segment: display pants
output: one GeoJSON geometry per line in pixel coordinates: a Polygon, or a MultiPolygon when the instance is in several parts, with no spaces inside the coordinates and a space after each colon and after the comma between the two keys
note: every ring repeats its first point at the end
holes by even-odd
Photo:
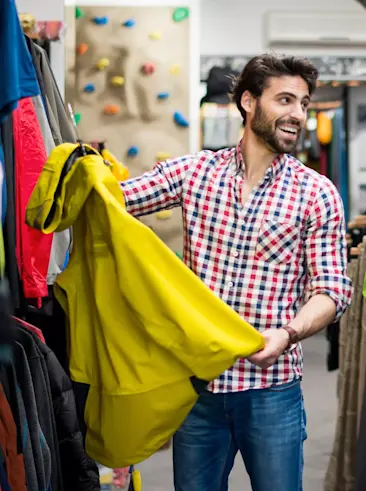
{"type": "Polygon", "coordinates": [[[234,393],[214,394],[206,391],[201,394],[197,403],[182,426],[175,435],[173,447],[174,456],[174,477],[175,491],[228,491],[228,479],[236,454],[240,451],[250,478],[253,491],[302,491],[303,455],[303,443],[306,438],[306,419],[303,401],[301,382],[297,380],[289,383],[266,389],[258,389],[234,393]]]}

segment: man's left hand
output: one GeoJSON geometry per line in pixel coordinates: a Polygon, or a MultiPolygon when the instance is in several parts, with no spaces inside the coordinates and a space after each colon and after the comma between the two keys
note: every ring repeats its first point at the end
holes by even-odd
{"type": "Polygon", "coordinates": [[[266,329],[262,334],[265,340],[265,347],[260,351],[249,357],[248,356],[249,361],[263,369],[267,369],[271,367],[285,351],[288,345],[289,339],[289,334],[283,329],[266,329]]]}

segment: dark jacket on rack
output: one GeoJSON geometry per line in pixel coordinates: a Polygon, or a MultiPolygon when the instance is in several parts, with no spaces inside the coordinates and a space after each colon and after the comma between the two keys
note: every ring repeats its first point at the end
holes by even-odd
{"type": "Polygon", "coordinates": [[[96,491],[100,490],[99,472],[96,464],[86,455],[83,444],[83,438],[79,426],[74,395],[71,382],[58,361],[54,353],[33,334],[31,334],[44,359],[48,372],[54,412],[55,416],[61,461],[61,465],[63,470],[63,487],[65,491],[96,491]]]}

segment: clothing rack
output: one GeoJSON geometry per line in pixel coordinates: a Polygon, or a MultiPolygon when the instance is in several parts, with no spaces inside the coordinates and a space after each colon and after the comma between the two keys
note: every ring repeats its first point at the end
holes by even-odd
{"type": "Polygon", "coordinates": [[[1,207],[0,240],[0,489],[16,491],[100,491],[99,467],[85,453],[83,437],[72,384],[67,372],[65,321],[62,311],[53,298],[52,288],[55,278],[64,268],[66,255],[70,246],[70,231],[45,235],[27,226],[25,217],[28,200],[46,162],[47,156],[56,145],[65,142],[75,142],[75,136],[59,91],[45,50],[23,32],[14,0],[3,3],[0,25],[1,70],[0,103],[0,199],[1,207]]]}
{"type": "Polygon", "coordinates": [[[338,413],[335,438],[325,480],[325,491],[361,491],[365,490],[366,475],[364,463],[366,454],[366,392],[365,388],[366,380],[366,300],[364,296],[364,288],[366,277],[366,215],[361,215],[353,219],[349,226],[349,233],[347,237],[349,261],[348,268],[348,273],[353,282],[354,292],[351,306],[342,318],[340,322],[339,355],[338,398],[338,413]]]}

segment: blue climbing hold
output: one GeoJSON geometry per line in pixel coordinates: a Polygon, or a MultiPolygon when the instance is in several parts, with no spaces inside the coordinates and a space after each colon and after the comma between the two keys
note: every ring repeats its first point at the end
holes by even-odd
{"type": "Polygon", "coordinates": [[[98,25],[107,25],[109,21],[108,17],[104,16],[105,17],[94,17],[93,22],[98,25]]]}
{"type": "Polygon", "coordinates": [[[128,149],[128,153],[127,151],[129,157],[136,157],[138,155],[139,151],[138,147],[136,146],[132,146],[128,149]]]}
{"type": "Polygon", "coordinates": [[[129,19],[123,23],[124,26],[130,28],[134,27],[136,25],[136,21],[135,20],[131,18],[132,19],[129,19]]]}
{"type": "Polygon", "coordinates": [[[95,92],[96,89],[94,84],[88,84],[84,86],[84,92],[88,93],[92,93],[95,92]]]}
{"type": "Polygon", "coordinates": [[[189,123],[187,119],[179,112],[175,112],[174,115],[174,120],[177,125],[184,127],[188,127],[189,125],[189,123]]]}
{"type": "Polygon", "coordinates": [[[165,100],[170,97],[168,96],[171,95],[167,92],[160,92],[159,94],[158,92],[157,98],[160,100],[165,100]]]}

